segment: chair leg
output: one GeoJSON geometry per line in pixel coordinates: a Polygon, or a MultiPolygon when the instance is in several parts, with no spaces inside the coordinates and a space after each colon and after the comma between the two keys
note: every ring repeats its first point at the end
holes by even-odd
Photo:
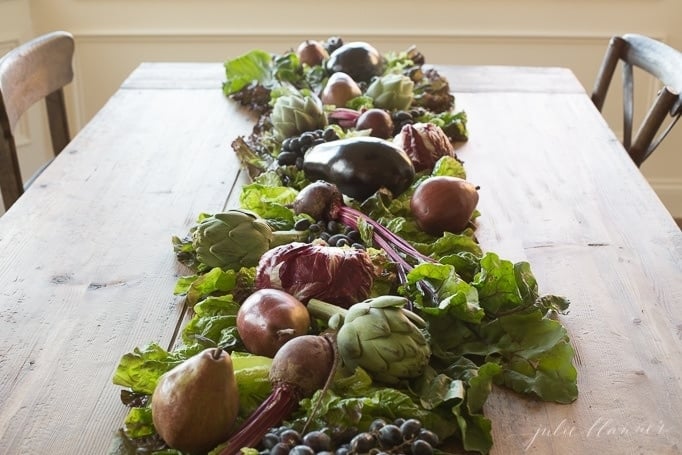
{"type": "MultiPolygon", "coordinates": [[[[672,127],[673,123],[665,130],[661,134],[655,141],[654,139],[665,119],[669,114],[672,107],[678,99],[678,95],[663,87],[655,102],[647,113],[635,138],[629,150],[630,155],[635,163],[640,166],[655,149],[672,127]]],[[[677,120],[673,118],[673,122],[677,120]]]]}
{"type": "Polygon", "coordinates": [[[596,78],[595,85],[592,91],[591,99],[599,111],[601,111],[614,73],[617,65],[626,47],[627,43],[620,37],[613,37],[610,41],[607,50],[596,78]]]}
{"type": "Polygon", "coordinates": [[[66,146],[70,140],[70,135],[69,131],[63,90],[59,89],[46,97],[46,105],[50,130],[52,144],[55,156],[59,154],[66,146]]]}
{"type": "Polygon", "coordinates": [[[0,189],[2,194],[5,210],[9,209],[18,198],[23,194],[24,190],[18,159],[12,136],[3,135],[0,139],[0,189]]]}

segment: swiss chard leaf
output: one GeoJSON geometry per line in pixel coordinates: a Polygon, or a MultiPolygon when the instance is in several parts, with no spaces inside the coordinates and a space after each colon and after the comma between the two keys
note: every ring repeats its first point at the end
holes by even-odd
{"type": "Polygon", "coordinates": [[[480,260],[481,270],[475,277],[472,283],[478,290],[480,304],[486,311],[494,315],[503,312],[509,311],[519,306],[523,301],[522,295],[516,280],[516,276],[513,263],[507,260],[500,259],[499,256],[493,253],[488,253],[480,260]]]}
{"type": "Polygon", "coordinates": [[[499,357],[503,368],[500,382],[513,390],[522,393],[535,395],[544,400],[568,404],[577,398],[577,372],[572,363],[574,352],[570,344],[566,330],[558,321],[543,316],[541,309],[526,313],[516,313],[501,317],[493,321],[481,328],[480,335],[486,339],[490,347],[490,357],[499,357]]]}

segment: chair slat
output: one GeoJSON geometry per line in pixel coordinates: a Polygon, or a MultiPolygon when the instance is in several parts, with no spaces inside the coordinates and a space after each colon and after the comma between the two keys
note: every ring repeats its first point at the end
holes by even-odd
{"type": "Polygon", "coordinates": [[[598,110],[602,110],[610,84],[619,63],[623,65],[623,145],[638,167],[651,155],[675,124],[682,111],[682,53],[662,42],[643,35],[635,34],[626,34],[611,38],[597,75],[591,97],[594,104],[598,110]],[[654,101],[640,125],[636,129],[634,123],[634,84],[633,67],[639,68],[658,79],[663,87],[654,101]],[[667,128],[662,126],[669,120],[667,128]]]}
{"type": "Polygon", "coordinates": [[[74,79],[72,63],[75,47],[73,36],[69,32],[59,31],[40,36],[10,51],[0,59],[0,125],[2,132],[0,139],[0,183],[5,209],[9,208],[24,192],[24,185],[20,168],[14,136],[14,130],[18,121],[30,107],[45,99],[53,151],[55,156],[67,145],[70,139],[63,88],[74,79]]]}

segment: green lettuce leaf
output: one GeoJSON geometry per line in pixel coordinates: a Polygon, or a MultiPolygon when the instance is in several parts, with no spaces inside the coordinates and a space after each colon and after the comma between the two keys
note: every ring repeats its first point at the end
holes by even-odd
{"type": "Polygon", "coordinates": [[[298,191],[288,186],[269,186],[258,183],[253,183],[244,186],[240,196],[240,203],[241,207],[252,211],[264,218],[278,230],[292,229],[294,221],[294,212],[285,206],[291,204],[297,196],[298,191]]]}
{"type": "Polygon", "coordinates": [[[265,86],[271,85],[273,81],[273,67],[272,58],[270,54],[262,50],[252,50],[250,52],[224,63],[226,80],[223,84],[223,91],[226,96],[237,92],[251,83],[255,81],[265,86]]]}
{"type": "Polygon", "coordinates": [[[182,340],[187,346],[205,340],[210,340],[218,346],[229,351],[242,344],[236,326],[236,319],[240,304],[235,302],[231,294],[213,297],[209,296],[194,306],[194,314],[192,318],[182,330],[182,340]]]}
{"type": "Polygon", "coordinates": [[[313,406],[317,406],[314,420],[311,423],[311,428],[337,427],[344,428],[354,427],[359,428],[367,428],[372,421],[377,418],[393,419],[400,418],[417,418],[428,428],[435,432],[442,440],[457,433],[457,426],[450,413],[439,408],[437,411],[424,409],[419,402],[419,398],[412,395],[406,390],[375,385],[364,370],[358,367],[352,375],[335,379],[331,388],[324,393],[318,390],[312,397],[301,401],[301,406],[292,425],[302,425],[313,406]]]}
{"type": "Polygon", "coordinates": [[[175,295],[186,295],[186,301],[189,306],[193,306],[206,296],[213,295],[224,295],[229,293],[238,294],[246,292],[250,293],[255,277],[255,267],[244,267],[238,271],[230,270],[226,270],[216,267],[204,274],[185,276],[178,278],[174,291],[175,295]]]}
{"type": "Polygon", "coordinates": [[[431,172],[431,176],[449,176],[461,178],[466,180],[466,172],[463,165],[461,161],[451,156],[443,156],[436,162],[432,171],[431,172]]]}
{"type": "Polygon", "coordinates": [[[123,355],[115,371],[113,378],[113,383],[120,386],[129,388],[135,392],[150,395],[152,394],[159,377],[164,373],[180,363],[187,358],[184,352],[168,352],[156,343],[151,343],[142,348],[136,348],[131,352],[123,355]]]}

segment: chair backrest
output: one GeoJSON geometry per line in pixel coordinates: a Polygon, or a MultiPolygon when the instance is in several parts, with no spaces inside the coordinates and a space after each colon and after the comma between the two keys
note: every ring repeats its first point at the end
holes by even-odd
{"type": "Polygon", "coordinates": [[[648,37],[636,34],[626,34],[611,39],[597,76],[591,99],[601,112],[609,86],[618,63],[622,62],[623,72],[623,145],[637,166],[641,165],[651,154],[665,137],[682,113],[682,53],[662,42],[648,37]],[[638,67],[658,79],[662,87],[633,137],[634,94],[633,67],[638,67]],[[662,128],[668,118],[667,127],[662,128]]]}
{"type": "Polygon", "coordinates": [[[73,80],[73,71],[72,62],[75,48],[73,36],[69,32],[58,31],[43,35],[13,49],[0,59],[0,126],[2,133],[0,140],[0,183],[5,209],[9,208],[24,191],[24,186],[19,165],[14,137],[15,126],[22,115],[33,105],[45,99],[53,151],[55,156],[67,145],[70,139],[64,98],[63,87],[73,80]]]}

